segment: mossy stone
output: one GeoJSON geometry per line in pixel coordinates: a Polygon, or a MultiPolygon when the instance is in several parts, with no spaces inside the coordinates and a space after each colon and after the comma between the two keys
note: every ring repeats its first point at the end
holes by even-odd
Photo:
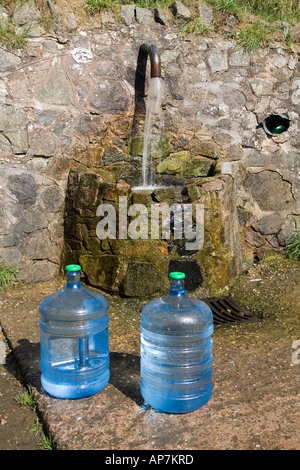
{"type": "Polygon", "coordinates": [[[190,156],[189,152],[185,151],[180,151],[182,152],[178,152],[171,154],[167,157],[161,162],[157,165],[157,172],[159,173],[172,174],[176,174],[184,172],[183,171],[185,161],[186,162],[189,160],[190,156]]]}

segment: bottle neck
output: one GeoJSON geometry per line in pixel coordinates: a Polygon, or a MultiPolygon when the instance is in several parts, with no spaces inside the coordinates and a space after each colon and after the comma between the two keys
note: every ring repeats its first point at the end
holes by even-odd
{"type": "Polygon", "coordinates": [[[184,280],[182,279],[170,279],[170,286],[169,295],[173,297],[182,297],[186,296],[186,293],[184,287],[184,280]]]}
{"type": "Polygon", "coordinates": [[[74,290],[77,289],[81,288],[80,275],[80,271],[75,271],[73,272],[67,272],[67,281],[66,288],[74,290]]]}

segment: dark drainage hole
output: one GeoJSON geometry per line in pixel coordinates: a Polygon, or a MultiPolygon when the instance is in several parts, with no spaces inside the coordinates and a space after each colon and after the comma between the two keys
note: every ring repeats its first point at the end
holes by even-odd
{"type": "Polygon", "coordinates": [[[239,306],[232,297],[228,296],[222,297],[217,297],[206,299],[203,301],[211,308],[213,315],[214,326],[219,326],[237,323],[250,322],[258,321],[262,320],[262,316],[255,315],[246,309],[239,306]]]}
{"type": "Polygon", "coordinates": [[[289,128],[290,122],[289,118],[285,115],[279,114],[273,114],[266,117],[265,117],[258,127],[263,127],[263,128],[268,135],[278,135],[284,132],[289,128]]]}

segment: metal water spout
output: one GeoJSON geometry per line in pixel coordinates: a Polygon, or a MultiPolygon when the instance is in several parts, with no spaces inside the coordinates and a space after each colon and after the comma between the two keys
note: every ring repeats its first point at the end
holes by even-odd
{"type": "Polygon", "coordinates": [[[157,49],[156,45],[152,43],[143,43],[140,47],[140,52],[139,56],[141,61],[145,68],[145,66],[146,66],[148,55],[150,59],[151,69],[151,78],[156,77],[161,77],[161,63],[160,56],[157,49]]]}

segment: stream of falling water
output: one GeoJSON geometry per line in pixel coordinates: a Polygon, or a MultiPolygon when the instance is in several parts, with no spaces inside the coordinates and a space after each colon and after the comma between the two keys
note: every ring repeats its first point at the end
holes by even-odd
{"type": "Polygon", "coordinates": [[[142,169],[142,184],[139,189],[151,189],[155,188],[156,178],[155,166],[153,164],[150,150],[151,140],[151,129],[154,119],[160,116],[161,112],[161,106],[163,90],[163,83],[161,77],[152,77],[150,81],[147,104],[146,107],[146,113],[144,129],[143,158],[142,169]]]}

